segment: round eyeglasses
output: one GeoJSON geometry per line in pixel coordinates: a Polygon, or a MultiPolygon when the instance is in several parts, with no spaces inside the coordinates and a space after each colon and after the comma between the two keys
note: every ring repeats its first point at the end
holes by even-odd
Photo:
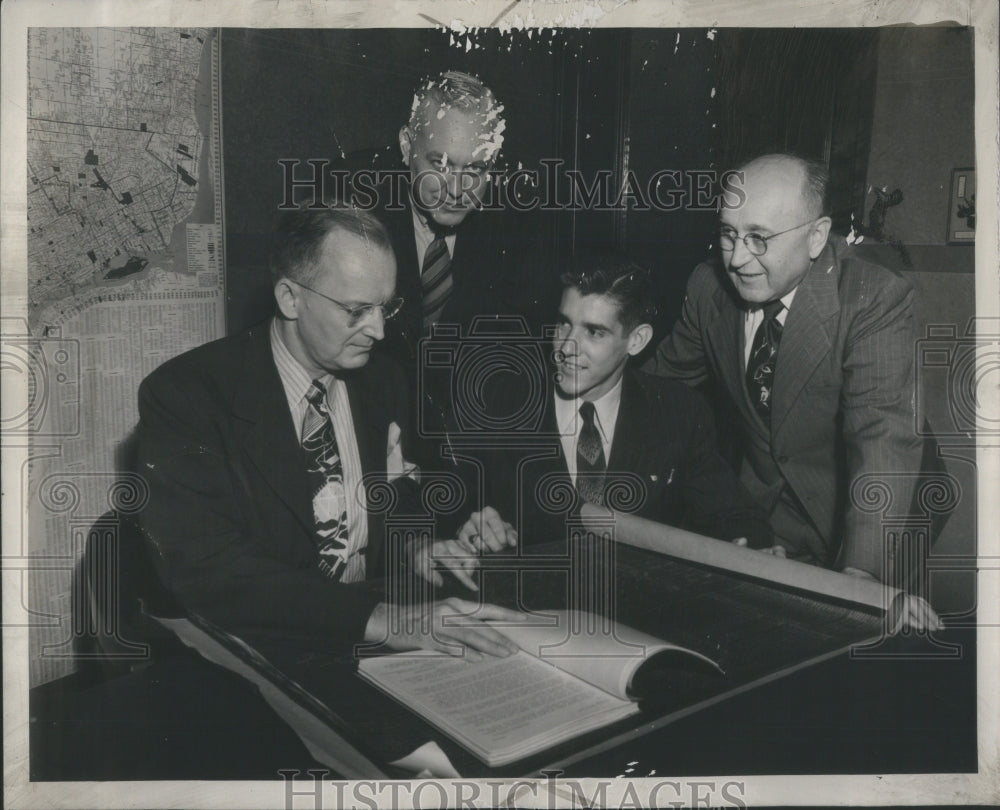
{"type": "Polygon", "coordinates": [[[756,232],[752,231],[740,237],[737,230],[723,226],[720,230],[720,248],[724,251],[731,251],[735,249],[736,240],[741,239],[748,251],[755,256],[761,256],[766,253],[769,241],[775,238],[799,229],[816,222],[818,218],[814,218],[808,221],[782,231],[766,236],[756,232]]]}

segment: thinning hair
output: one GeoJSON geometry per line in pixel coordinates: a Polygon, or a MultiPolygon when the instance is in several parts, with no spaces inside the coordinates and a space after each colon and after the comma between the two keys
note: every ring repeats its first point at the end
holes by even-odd
{"type": "Polygon", "coordinates": [[[436,76],[424,78],[414,92],[409,121],[410,130],[418,131],[427,119],[425,111],[429,104],[434,103],[440,106],[457,108],[462,110],[487,112],[491,109],[496,109],[497,115],[501,113],[503,108],[490,89],[477,77],[460,71],[445,71],[436,76]]]}
{"type": "Polygon", "coordinates": [[[642,323],[652,324],[657,314],[651,275],[646,268],[619,252],[599,250],[589,250],[578,254],[561,276],[562,289],[575,289],[582,295],[605,295],[615,301],[619,311],[619,319],[626,335],[642,323]]]}
{"type": "Polygon", "coordinates": [[[804,174],[803,197],[812,214],[816,217],[829,216],[830,212],[829,185],[830,181],[828,168],[824,162],[816,159],[807,157],[791,152],[763,154],[741,164],[737,171],[742,171],[751,164],[756,163],[785,161],[793,163],[801,168],[804,174]]]}
{"type": "Polygon", "coordinates": [[[272,284],[277,284],[283,277],[308,284],[312,282],[319,272],[318,259],[322,244],[327,235],[336,230],[359,237],[370,246],[393,253],[391,237],[383,224],[372,212],[347,204],[334,201],[323,207],[302,206],[282,212],[277,222],[274,244],[270,255],[269,268],[272,284]]]}

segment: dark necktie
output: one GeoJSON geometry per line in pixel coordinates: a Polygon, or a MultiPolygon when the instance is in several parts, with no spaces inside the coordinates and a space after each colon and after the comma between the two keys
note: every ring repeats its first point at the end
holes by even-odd
{"type": "Polygon", "coordinates": [[[584,401],[579,410],[583,423],[578,439],[576,456],[577,466],[577,491],[584,500],[597,505],[603,505],[606,464],[601,437],[594,420],[595,408],[592,402],[584,401]]]}
{"type": "Polygon", "coordinates": [[[746,380],[751,402],[765,424],[770,424],[771,402],[771,393],[773,384],[777,355],[783,327],[777,320],[777,316],[784,307],[780,299],[763,304],[764,319],[755,334],[746,371],[746,380]]]}
{"type": "Polygon", "coordinates": [[[437,235],[426,249],[421,272],[421,282],[423,305],[423,323],[425,330],[438,321],[452,290],[453,282],[451,271],[451,259],[445,237],[437,235]]]}
{"type": "Polygon", "coordinates": [[[311,488],[320,570],[332,579],[340,579],[346,566],[350,549],[347,524],[346,499],[342,465],[330,415],[326,403],[326,390],[321,382],[315,379],[306,395],[308,403],[302,426],[302,446],[307,458],[307,467],[311,488]]]}

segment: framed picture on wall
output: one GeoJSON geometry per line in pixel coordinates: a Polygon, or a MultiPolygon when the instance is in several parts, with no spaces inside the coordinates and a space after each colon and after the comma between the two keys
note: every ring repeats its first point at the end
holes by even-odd
{"type": "Polygon", "coordinates": [[[948,219],[947,244],[973,244],[975,240],[976,208],[976,185],[974,168],[957,168],[952,170],[948,219]]]}

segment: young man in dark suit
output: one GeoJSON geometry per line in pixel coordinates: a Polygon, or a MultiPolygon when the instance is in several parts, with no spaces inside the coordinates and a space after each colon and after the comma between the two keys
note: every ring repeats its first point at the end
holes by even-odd
{"type": "Polygon", "coordinates": [[[406,390],[401,370],[372,350],[384,336],[385,322],[399,311],[395,262],[388,233],[371,213],[337,206],[286,212],[281,222],[271,268],[278,314],[268,323],[198,348],[161,365],[139,387],[138,465],[149,486],[149,499],[139,521],[162,579],[183,607],[247,641],[266,655],[274,651],[349,655],[359,643],[385,643],[394,648],[422,647],[506,656],[515,647],[478,619],[495,615],[515,619],[520,615],[497,608],[450,601],[392,604],[385,582],[388,554],[385,513],[375,507],[389,484],[395,486],[401,507],[419,511],[411,465],[404,460],[401,431],[408,423],[406,390]],[[456,626],[443,617],[476,608],[477,618],[456,626]]]}
{"type": "Polygon", "coordinates": [[[562,279],[563,289],[554,344],[555,367],[539,366],[534,375],[495,375],[495,391],[489,394],[491,418],[500,425],[507,415],[511,425],[497,429],[498,440],[476,452],[487,506],[459,531],[459,540],[493,551],[518,542],[523,547],[566,537],[566,524],[585,500],[721,539],[744,541],[757,548],[772,544],[765,513],[757,506],[718,453],[709,409],[696,392],[678,383],[645,374],[629,367],[629,360],[644,349],[652,337],[655,311],[649,273],[621,255],[584,255],[562,279]],[[514,436],[526,424],[523,411],[525,402],[540,402],[541,412],[534,435],[514,436]]]}

